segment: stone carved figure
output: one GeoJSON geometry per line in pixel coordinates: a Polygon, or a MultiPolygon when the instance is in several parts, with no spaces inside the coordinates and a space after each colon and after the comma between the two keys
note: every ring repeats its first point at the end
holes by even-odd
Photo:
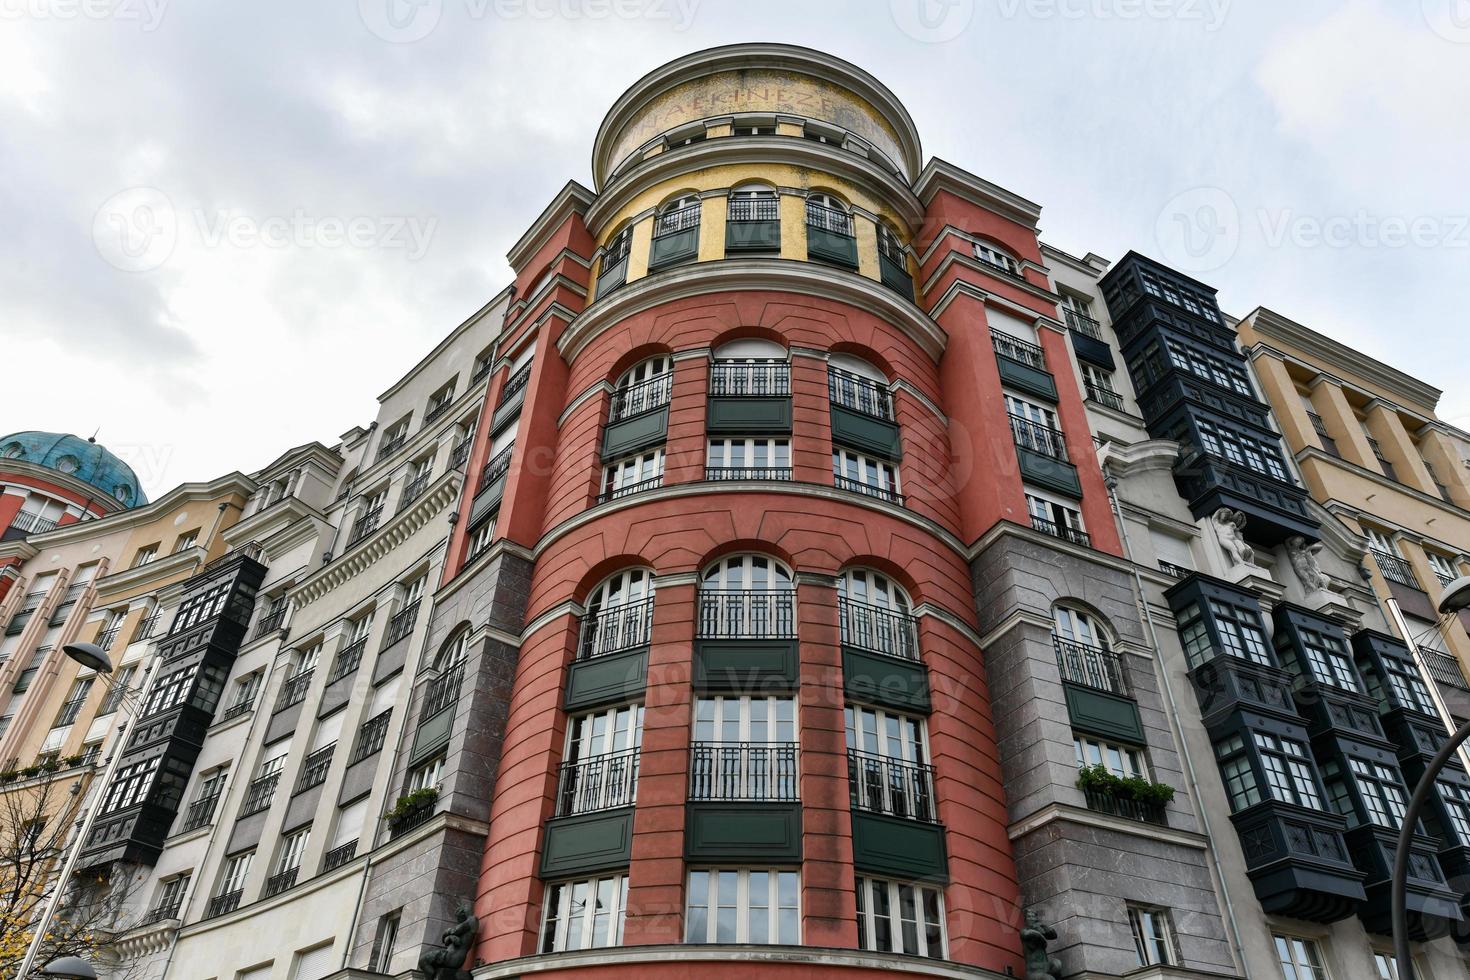
{"type": "Polygon", "coordinates": [[[419,959],[419,969],[428,980],[470,980],[471,974],[464,965],[478,929],[478,919],[472,915],[470,905],[464,902],[456,909],[456,923],[443,933],[440,947],[427,947],[419,959]]]}
{"type": "Polygon", "coordinates": [[[1057,939],[1058,935],[1053,927],[1041,923],[1036,911],[1028,909],[1025,914],[1025,925],[1020,933],[1025,963],[1025,980],[1060,980],[1062,965],[1059,959],[1049,954],[1047,950],[1048,943],[1057,939]]]}
{"type": "Polygon", "coordinates": [[[1301,582],[1307,594],[1330,591],[1330,578],[1321,568],[1318,556],[1324,546],[1320,543],[1309,543],[1303,536],[1294,536],[1286,541],[1288,555],[1296,575],[1301,582]]]}
{"type": "Polygon", "coordinates": [[[1222,507],[1214,513],[1213,520],[1221,546],[1233,565],[1255,566],[1254,550],[1246,541],[1243,533],[1247,518],[1243,512],[1222,507]]]}

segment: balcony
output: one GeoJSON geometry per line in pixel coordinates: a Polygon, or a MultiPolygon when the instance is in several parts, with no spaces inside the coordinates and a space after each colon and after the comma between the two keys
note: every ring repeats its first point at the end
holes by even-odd
{"type": "Polygon", "coordinates": [[[880,280],[884,286],[912,301],[915,297],[912,278],[907,270],[905,256],[901,249],[885,249],[880,242],[879,259],[880,280]]]}
{"type": "Polygon", "coordinates": [[[1341,459],[1341,454],[1335,440],[1329,435],[1323,419],[1317,414],[1309,411],[1307,414],[1314,431],[1322,445],[1323,449],[1332,456],[1341,459]]]}
{"type": "Polygon", "coordinates": [[[858,479],[854,479],[834,473],[834,486],[838,489],[860,494],[889,502],[901,507],[905,505],[905,496],[892,488],[873,484],[858,479]]]}
{"type": "Polygon", "coordinates": [[[467,436],[452,447],[449,463],[449,469],[462,469],[466,465],[473,442],[473,436],[467,436]]]}
{"type": "Polygon", "coordinates": [[[622,286],[626,283],[627,266],[631,239],[627,234],[620,234],[610,249],[602,256],[596,287],[595,299],[601,299],[622,286]]]}
{"type": "Polygon", "coordinates": [[[277,713],[305,700],[314,674],[314,669],[309,669],[298,673],[286,680],[279,693],[275,707],[277,713]]]}
{"type": "Polygon", "coordinates": [[[891,422],[895,420],[891,392],[873,380],[836,368],[830,368],[828,375],[830,403],[872,418],[891,422]]]}
{"type": "Polygon", "coordinates": [[[150,925],[165,921],[178,919],[182,906],[182,897],[172,901],[158,906],[149,911],[141,924],[150,925]]]}
{"type": "Polygon", "coordinates": [[[1117,411],[1125,411],[1123,397],[1114,390],[1086,381],[1085,386],[1086,399],[1109,409],[1117,411]]]}
{"type": "Polygon", "coordinates": [[[438,420],[449,410],[453,402],[453,392],[427,406],[423,421],[426,426],[438,420]]]}
{"type": "Polygon", "coordinates": [[[735,198],[729,202],[726,226],[726,253],[779,252],[781,246],[779,206],[778,200],[774,196],[766,198],[735,198]]]}
{"type": "Polygon", "coordinates": [[[17,530],[27,534],[42,534],[55,529],[59,524],[57,520],[48,519],[36,514],[22,511],[16,514],[10,525],[10,530],[17,530]]]}
{"type": "Polygon", "coordinates": [[[858,601],[839,596],[838,602],[842,644],[852,648],[910,661],[918,661],[917,621],[910,613],[858,601]]]}
{"type": "Polygon", "coordinates": [[[805,207],[808,258],[831,263],[854,270],[858,268],[857,248],[851,215],[808,201],[805,207]]]}
{"type": "Polygon", "coordinates": [[[847,754],[851,805],[853,809],[908,820],[929,823],[938,821],[933,786],[933,767],[850,749],[847,754]]]}
{"type": "Polygon", "coordinates": [[[650,639],[653,611],[653,597],[634,602],[609,605],[581,616],[577,659],[582,660],[603,656],[635,648],[647,647],[650,639]]]}
{"type": "Polygon", "coordinates": [[[706,428],[711,432],[728,432],[748,435],[791,432],[792,418],[790,376],[790,365],[785,362],[730,362],[716,361],[711,368],[706,428]]]}
{"type": "Polygon", "coordinates": [[[335,742],[308,755],[303,761],[301,770],[294,792],[299,793],[325,783],[336,746],[335,742]]]}
{"type": "Polygon", "coordinates": [[[139,642],[153,637],[158,627],[161,617],[161,612],[156,611],[138,622],[130,642],[139,642]]]}
{"type": "Polygon", "coordinates": [[[355,839],[325,852],[323,860],[323,872],[328,872],[344,865],[355,857],[359,844],[359,840],[355,839]]]}
{"type": "Polygon", "coordinates": [[[1078,358],[1108,370],[1114,370],[1116,366],[1111,347],[1104,337],[1099,323],[1091,317],[1071,307],[1063,306],[1062,309],[1066,325],[1071,333],[1073,348],[1078,358]]]}
{"type": "Polygon", "coordinates": [[[254,696],[238,700],[232,704],[220,714],[219,721],[223,722],[240,716],[250,711],[254,705],[254,696]]]}
{"type": "Polygon", "coordinates": [[[349,766],[368,758],[380,751],[385,741],[392,710],[391,708],[379,713],[364,723],[359,732],[358,741],[348,761],[349,766]]]}
{"type": "Polygon", "coordinates": [[[472,507],[470,526],[478,525],[481,519],[498,505],[503,496],[506,480],[515,446],[511,444],[499,452],[495,457],[488,461],[482,470],[478,486],[472,507]]]}
{"type": "Polygon", "coordinates": [[[219,894],[210,900],[207,907],[205,918],[211,918],[223,915],[233,911],[239,907],[243,894],[243,887],[219,894]]]}
{"type": "Polygon", "coordinates": [[[794,589],[747,590],[701,588],[696,599],[696,630],[693,683],[698,691],[759,692],[767,694],[780,689],[795,690],[798,670],[794,589]]]}
{"type": "Polygon", "coordinates": [[[799,800],[798,789],[797,745],[793,743],[701,743],[691,747],[689,798],[691,802],[724,801],[768,802],[794,802],[799,800]]]}
{"type": "Polygon", "coordinates": [[[1076,499],[1081,497],[1080,481],[1075,467],[1070,463],[1064,435],[1060,430],[1011,414],[1010,421],[1021,475],[1024,480],[1076,499]]]}
{"type": "Polygon", "coordinates": [[[382,517],[383,509],[380,505],[358,515],[345,546],[350,548],[361,542],[378,527],[382,517]]]}
{"type": "Polygon", "coordinates": [[[1072,331],[1094,340],[1104,341],[1099,321],[1069,306],[1062,306],[1066,326],[1072,331]]]}
{"type": "Polygon", "coordinates": [[[273,801],[276,790],[280,780],[280,773],[276,772],[257,778],[249,784],[241,812],[242,818],[268,809],[273,801]]]}
{"type": "Polygon", "coordinates": [[[793,479],[793,469],[789,467],[706,467],[704,479],[711,482],[732,481],[779,481],[788,482],[793,479]]]}
{"type": "Polygon", "coordinates": [[[281,628],[288,611],[286,603],[282,603],[277,607],[269,610],[261,616],[251,637],[252,640],[257,640],[276,631],[281,628]]]}
{"type": "Polygon", "coordinates": [[[901,458],[901,442],[891,392],[875,381],[835,368],[829,368],[828,377],[831,428],[833,441],[888,459],[897,460],[901,458]]]}
{"type": "Polygon", "coordinates": [[[650,272],[697,258],[701,208],[701,202],[697,202],[658,215],[655,220],[648,266],[650,272]]]}
{"type": "Polygon", "coordinates": [[[380,445],[375,458],[375,462],[381,462],[392,455],[406,443],[407,439],[406,431],[405,433],[392,437],[380,445]]]}
{"type": "Polygon", "coordinates": [[[395,513],[401,513],[406,510],[424,494],[430,484],[432,474],[426,471],[404,485],[395,513]]]}
{"type": "Polygon", "coordinates": [[[1000,332],[993,332],[991,336],[993,349],[995,353],[1017,363],[1048,374],[1044,351],[1040,346],[1000,332]]]}
{"type": "Polygon", "coordinates": [[[52,727],[54,729],[66,727],[74,723],[86,701],[86,696],[64,702],[52,727]]]}
{"type": "Polygon", "coordinates": [[[115,626],[105,630],[98,635],[95,642],[99,647],[105,651],[111,650],[121,630],[121,626],[115,626]]]}
{"type": "Polygon", "coordinates": [[[526,363],[508,378],[503,387],[499,401],[499,405],[505,405],[521,395],[527,386],[531,373],[532,363],[526,363]]]}
{"type": "Polygon", "coordinates": [[[1061,524],[1032,515],[1030,519],[1030,524],[1033,529],[1068,542],[1091,549],[1090,535],[1084,531],[1067,525],[1061,524]]]}
{"type": "Polygon", "coordinates": [[[605,503],[663,486],[663,477],[661,473],[659,475],[643,480],[632,483],[624,483],[604,490],[597,496],[597,504],[605,503]]]}
{"type": "Polygon", "coordinates": [[[268,878],[265,883],[263,897],[267,898],[272,897],[285,891],[292,887],[296,882],[299,872],[299,866],[290,868],[268,878]]]}
{"type": "Polygon", "coordinates": [[[698,636],[704,638],[739,638],[778,639],[795,638],[795,591],[790,589],[746,590],[702,589],[698,593],[698,636]]]}
{"type": "Polygon", "coordinates": [[[181,825],[180,832],[189,832],[206,826],[211,823],[215,809],[222,794],[216,792],[208,796],[196,800],[186,809],[185,817],[181,825]]]}
{"type": "Polygon", "coordinates": [[[1422,591],[1422,588],[1414,574],[1412,567],[1405,559],[1377,549],[1370,549],[1374,559],[1385,579],[1391,582],[1422,591]]]}
{"type": "Polygon", "coordinates": [[[421,605],[421,600],[416,599],[392,616],[385,634],[383,645],[384,649],[396,643],[410,635],[416,623],[417,616],[421,605]]]}
{"type": "Polygon", "coordinates": [[[562,763],[559,772],[556,817],[564,817],[629,806],[634,804],[639,764],[639,750],[635,748],[617,752],[606,753],[575,761],[562,763]]]}
{"type": "Polygon", "coordinates": [[[365,649],[368,638],[366,636],[349,644],[341,649],[336,656],[326,681],[330,685],[356,671],[360,665],[365,649]]]}
{"type": "Polygon", "coordinates": [[[459,696],[465,665],[461,662],[452,666],[431,681],[427,687],[420,716],[420,724],[455,703],[459,696]]]}
{"type": "Polygon", "coordinates": [[[663,442],[666,437],[668,420],[668,405],[671,398],[673,375],[667,372],[642,382],[616,390],[611,396],[608,420],[603,432],[602,456],[604,460],[630,455],[640,450],[663,442]]]}
{"type": "Polygon", "coordinates": [[[1155,802],[1129,799],[1108,791],[1089,788],[1083,791],[1088,809],[1130,820],[1159,825],[1167,825],[1166,810],[1165,806],[1155,802]]]}
{"type": "Polygon", "coordinates": [[[1429,673],[1437,682],[1455,687],[1461,690],[1470,691],[1470,686],[1457,659],[1444,653],[1420,646],[1419,652],[1429,673]]]}
{"type": "Polygon", "coordinates": [[[1126,686],[1119,656],[1115,652],[1101,647],[1069,641],[1054,636],[1053,641],[1059,670],[1064,681],[1086,687],[1126,696],[1128,692],[1126,686]]]}

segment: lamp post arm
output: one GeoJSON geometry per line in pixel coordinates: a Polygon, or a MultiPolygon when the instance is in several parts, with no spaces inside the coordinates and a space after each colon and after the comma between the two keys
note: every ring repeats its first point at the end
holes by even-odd
{"type": "Polygon", "coordinates": [[[1430,762],[1414,791],[1403,818],[1396,849],[1391,884],[1391,910],[1394,945],[1400,980],[1415,980],[1407,926],[1406,889],[1411,840],[1423,809],[1441,771],[1463,743],[1470,739],[1470,721],[1455,732],[1430,762]]]}
{"type": "Polygon", "coordinates": [[[17,980],[24,980],[29,976],[64,892],[73,874],[86,840],[101,808],[101,804],[117,770],[129,740],[141,716],[154,682],[158,676],[161,658],[155,650],[136,708],[131,714],[115,746],[96,793],[90,793],[90,802],[84,801],[84,813],[79,830],[68,851],[51,894],[48,898],[42,916],[34,928],[34,935],[16,976],[17,980]]]}

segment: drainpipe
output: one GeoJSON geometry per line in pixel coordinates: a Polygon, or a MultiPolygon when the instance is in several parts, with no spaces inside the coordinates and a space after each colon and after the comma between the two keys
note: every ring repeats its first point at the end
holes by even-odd
{"type": "MultiPolygon", "coordinates": [[[[1220,894],[1224,901],[1233,949],[1244,976],[1250,977],[1249,964],[1245,957],[1238,923],[1228,884],[1214,849],[1214,836],[1207,808],[1200,804],[1199,783],[1192,756],[1178,721],[1177,711],[1169,711],[1170,726],[1184,764],[1186,780],[1204,833],[1211,842],[1205,851],[1213,874],[1220,883],[1220,894]]],[[[1156,653],[1161,649],[1155,623],[1149,608],[1141,575],[1132,557],[1126,522],[1123,517],[1117,495],[1117,480],[1104,465],[1105,482],[1112,510],[1118,526],[1125,557],[1130,563],[1136,601],[1142,611],[1151,644],[1156,653]]],[[[1164,693],[1171,707],[1177,704],[1167,668],[1161,661],[1159,674],[1164,686],[1164,693]]]]}

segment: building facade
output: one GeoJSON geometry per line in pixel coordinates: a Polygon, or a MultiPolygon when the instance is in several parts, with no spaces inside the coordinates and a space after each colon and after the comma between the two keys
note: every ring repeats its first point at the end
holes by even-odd
{"type": "MultiPolygon", "coordinates": [[[[104,964],[118,975],[205,980],[314,980],[464,969],[476,978],[905,975],[968,979],[1024,975],[1033,941],[1044,935],[1059,976],[1398,980],[1388,952],[1387,870],[1407,794],[1470,697],[1461,671],[1470,638],[1432,611],[1470,544],[1464,434],[1433,418],[1434,390],[1262,309],[1238,322],[1219,309],[1213,288],[1139,254],[1074,257],[1039,240],[1040,205],[941,160],[927,159],[903,103],[863,69],[810,49],[751,43],[695,53],[653,70],[617,99],[593,138],[592,187],[568,182],[510,250],[516,280],[382,395],[375,422],[209,487],[234,502],[169,577],[100,571],[109,603],[151,626],[131,631],[150,686],[83,850],[83,866],[130,885],[104,964]]],[[[1420,976],[1461,977],[1470,848],[1470,775],[1447,771],[1414,844],[1409,895],[1420,976]]],[[[197,499],[178,490],[150,506],[3,544],[21,566],[0,617],[34,647],[42,607],[25,608],[59,543],[87,540],[125,564],[166,516],[197,499]]],[[[62,670],[0,743],[21,762],[90,745],[36,721],[78,699],[62,670]]]]}

